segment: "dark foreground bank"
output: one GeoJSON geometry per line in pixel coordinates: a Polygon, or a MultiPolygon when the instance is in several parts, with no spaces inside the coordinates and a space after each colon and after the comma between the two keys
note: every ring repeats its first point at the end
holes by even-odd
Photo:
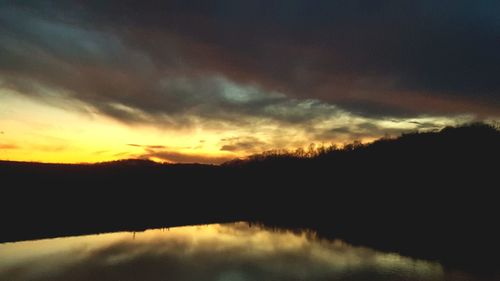
{"type": "Polygon", "coordinates": [[[500,250],[498,224],[499,205],[497,195],[500,134],[496,128],[482,124],[447,129],[438,132],[402,135],[399,139],[385,139],[366,146],[353,144],[344,149],[323,149],[310,158],[306,155],[270,153],[254,157],[248,161],[236,161],[219,166],[203,165],[163,165],[141,160],[136,160],[90,165],[66,165],[8,162],[0,162],[2,230],[0,234],[0,242],[124,230],[139,230],[158,227],[230,221],[258,221],[270,225],[293,228],[311,228],[326,237],[338,237],[352,243],[426,259],[436,259],[450,266],[485,272],[499,271],[500,265],[498,254],[500,250]]]}

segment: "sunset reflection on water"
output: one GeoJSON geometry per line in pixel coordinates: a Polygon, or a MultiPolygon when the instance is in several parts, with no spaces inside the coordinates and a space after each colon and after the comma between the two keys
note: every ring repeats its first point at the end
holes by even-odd
{"type": "Polygon", "coordinates": [[[312,232],[294,232],[286,230],[276,230],[244,223],[192,226],[150,230],[135,233],[124,232],[13,243],[0,244],[0,280],[18,281],[16,280],[104,280],[216,280],[225,281],[256,280],[450,280],[452,275],[458,277],[455,273],[446,272],[439,263],[425,261],[408,258],[392,253],[383,253],[362,247],[354,247],[339,240],[332,241],[320,239],[312,232]]]}

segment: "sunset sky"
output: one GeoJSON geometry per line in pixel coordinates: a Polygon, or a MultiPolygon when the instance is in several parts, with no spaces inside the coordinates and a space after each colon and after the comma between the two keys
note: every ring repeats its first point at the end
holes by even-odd
{"type": "Polygon", "coordinates": [[[369,141],[387,134],[393,136],[409,131],[434,129],[465,122],[500,120],[500,1],[430,0],[411,1],[335,0],[169,1],[112,1],[0,1],[0,160],[77,163],[139,158],[168,162],[218,163],[271,149],[307,147],[311,143],[328,145],[346,143],[354,140],[369,141]]]}

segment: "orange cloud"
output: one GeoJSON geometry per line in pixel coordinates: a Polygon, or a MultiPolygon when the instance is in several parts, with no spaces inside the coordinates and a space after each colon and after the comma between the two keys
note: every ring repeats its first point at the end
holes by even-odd
{"type": "Polygon", "coordinates": [[[19,147],[19,146],[11,144],[0,144],[0,149],[18,149],[19,147]]]}

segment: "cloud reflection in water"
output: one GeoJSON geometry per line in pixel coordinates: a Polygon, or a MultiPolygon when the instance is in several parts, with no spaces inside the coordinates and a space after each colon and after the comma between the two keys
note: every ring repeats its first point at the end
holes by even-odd
{"type": "Polygon", "coordinates": [[[448,275],[439,264],[402,257],[396,254],[381,253],[367,248],[351,246],[340,241],[329,241],[320,239],[310,232],[273,231],[269,229],[244,223],[182,227],[167,229],[150,230],[136,234],[124,232],[117,233],[4,244],[0,244],[0,280],[18,281],[33,280],[67,281],[92,280],[112,281],[143,280],[204,280],[227,281],[268,280],[446,280],[448,275]]]}

